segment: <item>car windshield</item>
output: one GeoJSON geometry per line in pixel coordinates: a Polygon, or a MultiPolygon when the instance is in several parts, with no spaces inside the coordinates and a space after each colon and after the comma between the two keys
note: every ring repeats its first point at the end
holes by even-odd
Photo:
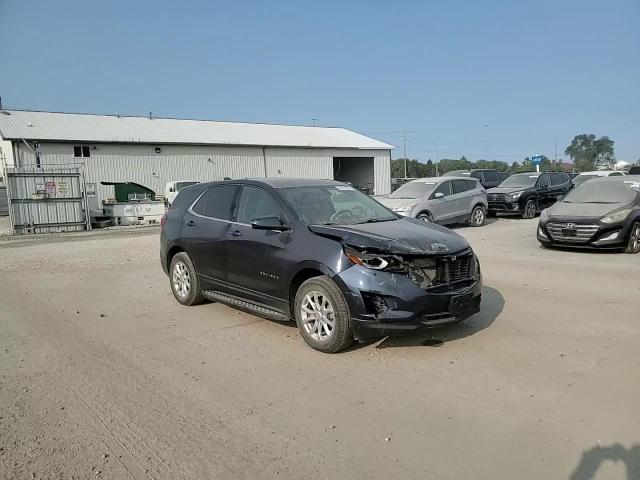
{"type": "Polygon", "coordinates": [[[611,203],[628,203],[633,201],[638,194],[639,184],[632,182],[621,182],[596,181],[592,182],[587,182],[572,190],[563,198],[562,203],[600,203],[604,204],[611,203]]]}
{"type": "Polygon", "coordinates": [[[422,198],[428,195],[435,187],[437,182],[435,181],[423,181],[420,180],[407,183],[403,185],[386,198],[405,199],[409,199],[422,198]]]}
{"type": "Polygon", "coordinates": [[[197,184],[200,182],[192,181],[186,181],[184,182],[176,182],[176,183],[175,187],[176,191],[180,191],[183,188],[193,185],[197,184]]]}
{"type": "Polygon", "coordinates": [[[595,178],[599,178],[599,176],[597,175],[581,175],[583,174],[576,176],[573,180],[574,185],[577,186],[587,181],[595,178]]]}
{"type": "Polygon", "coordinates": [[[500,185],[500,187],[530,187],[534,186],[539,176],[534,174],[523,173],[521,174],[515,174],[505,179],[500,185]]]}
{"type": "Polygon", "coordinates": [[[280,195],[285,199],[307,224],[314,225],[350,225],[366,223],[393,221],[398,220],[398,217],[372,198],[347,185],[324,185],[316,186],[290,187],[279,189],[280,195]]]}

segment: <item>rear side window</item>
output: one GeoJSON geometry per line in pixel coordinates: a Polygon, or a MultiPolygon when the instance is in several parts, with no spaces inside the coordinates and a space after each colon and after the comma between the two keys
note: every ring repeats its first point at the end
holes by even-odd
{"type": "Polygon", "coordinates": [[[474,178],[478,178],[477,179],[482,182],[483,180],[483,173],[481,172],[474,172],[470,175],[474,178]]]}
{"type": "Polygon", "coordinates": [[[468,190],[473,190],[477,188],[478,188],[479,184],[477,181],[473,180],[467,180],[468,190]]]}
{"type": "Polygon", "coordinates": [[[231,220],[234,201],[238,188],[236,185],[221,185],[210,188],[196,203],[192,209],[195,213],[212,218],[224,220],[231,220]]]}
{"type": "Polygon", "coordinates": [[[498,176],[496,172],[490,171],[486,171],[482,173],[484,173],[484,177],[486,182],[498,182],[498,176]]]}
{"type": "Polygon", "coordinates": [[[452,182],[453,190],[453,194],[463,193],[464,192],[469,190],[469,184],[470,182],[466,180],[453,180],[452,182]]]}
{"type": "Polygon", "coordinates": [[[202,193],[202,189],[195,188],[191,189],[184,189],[180,191],[175,199],[171,205],[170,210],[186,209],[187,207],[195,201],[198,196],[202,193]]]}
{"type": "Polygon", "coordinates": [[[451,183],[450,181],[446,181],[440,185],[435,189],[431,198],[434,198],[436,193],[443,193],[445,197],[451,195],[451,183]]]}
{"type": "Polygon", "coordinates": [[[561,185],[565,183],[568,183],[570,179],[569,179],[568,175],[567,175],[563,173],[554,173],[556,174],[551,174],[551,182],[552,186],[559,185],[561,185]]]}
{"type": "Polygon", "coordinates": [[[280,206],[271,194],[260,188],[253,186],[244,186],[238,206],[237,217],[238,222],[248,224],[259,218],[270,217],[277,217],[282,219],[282,211],[280,206]]]}

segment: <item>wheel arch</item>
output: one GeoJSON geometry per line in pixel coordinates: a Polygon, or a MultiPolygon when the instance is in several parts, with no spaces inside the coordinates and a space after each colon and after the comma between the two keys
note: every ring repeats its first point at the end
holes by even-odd
{"type": "Polygon", "coordinates": [[[308,279],[325,275],[332,278],[336,273],[321,263],[313,261],[306,261],[299,264],[297,270],[292,276],[289,285],[288,293],[289,295],[288,302],[291,316],[295,310],[293,309],[296,293],[300,286],[308,279]]]}

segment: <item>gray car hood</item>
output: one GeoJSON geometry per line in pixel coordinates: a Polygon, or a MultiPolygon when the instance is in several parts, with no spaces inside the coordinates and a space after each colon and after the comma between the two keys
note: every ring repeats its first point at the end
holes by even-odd
{"type": "Polygon", "coordinates": [[[376,200],[378,201],[388,208],[392,209],[406,207],[415,205],[421,201],[421,199],[415,198],[390,198],[381,198],[376,200]]]}
{"type": "Polygon", "coordinates": [[[564,217],[575,218],[579,217],[592,218],[599,218],[604,216],[627,205],[626,203],[598,204],[577,203],[557,202],[546,210],[547,215],[551,218],[558,217],[564,217]]]}
{"type": "Polygon", "coordinates": [[[361,249],[396,254],[408,254],[421,255],[452,253],[469,248],[467,241],[461,236],[445,227],[409,218],[403,218],[394,221],[352,225],[333,225],[329,226],[313,225],[308,227],[313,233],[338,240],[345,244],[361,249]]]}

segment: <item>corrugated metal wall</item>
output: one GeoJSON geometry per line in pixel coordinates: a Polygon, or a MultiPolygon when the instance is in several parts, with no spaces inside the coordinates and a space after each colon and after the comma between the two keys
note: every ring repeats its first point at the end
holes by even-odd
{"type": "MultiPolygon", "coordinates": [[[[390,192],[390,152],[381,150],[286,148],[237,147],[223,147],[180,145],[156,145],[98,144],[90,149],[90,158],[73,158],[73,144],[59,143],[41,143],[38,148],[41,165],[83,163],[87,184],[96,183],[96,201],[113,197],[113,188],[100,185],[100,181],[132,181],[147,186],[162,195],[166,182],[177,180],[190,180],[205,181],[220,180],[226,177],[235,178],[260,177],[271,176],[333,179],[333,157],[374,157],[375,181],[375,194],[385,194],[390,192]],[[155,148],[160,148],[160,153],[155,153],[155,148]]],[[[19,147],[19,165],[36,165],[35,153],[22,144],[19,147]]]]}

